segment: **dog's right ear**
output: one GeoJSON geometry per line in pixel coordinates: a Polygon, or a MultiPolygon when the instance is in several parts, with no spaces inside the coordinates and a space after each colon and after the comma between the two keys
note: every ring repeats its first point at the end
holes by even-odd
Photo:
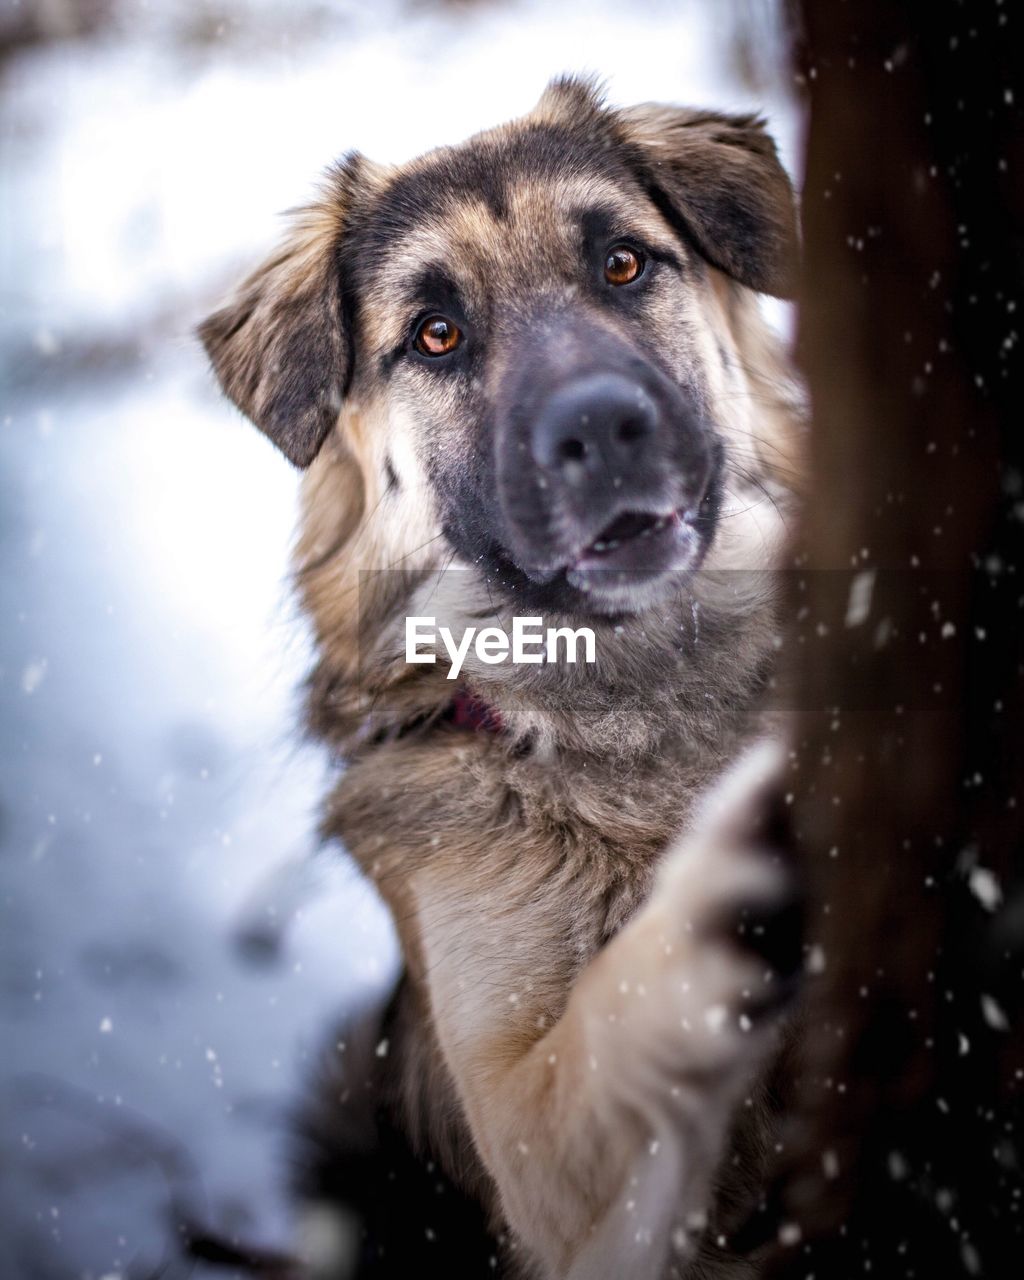
{"type": "Polygon", "coordinates": [[[207,318],[197,331],[224,392],[298,467],[308,467],[336,422],[349,378],[352,356],[351,337],[344,307],[340,262],[340,247],[356,181],[364,166],[361,156],[352,156],[331,172],[318,200],[295,213],[291,233],[281,249],[246,279],[230,302],[207,318]]]}

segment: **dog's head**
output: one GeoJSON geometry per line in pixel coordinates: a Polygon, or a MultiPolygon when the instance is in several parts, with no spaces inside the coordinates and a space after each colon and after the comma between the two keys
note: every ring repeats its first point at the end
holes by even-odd
{"type": "Polygon", "coordinates": [[[790,293],[796,238],[793,192],[770,139],[757,119],[653,106],[613,111],[583,82],[565,79],[550,86],[533,112],[521,120],[386,172],[355,155],[334,170],[319,201],[303,213],[287,245],[248,280],[232,303],[205,321],[200,334],[227,395],[300,467],[310,466],[329,435],[359,460],[369,511],[388,503],[407,550],[437,543],[482,574],[493,592],[530,607],[602,614],[639,611],[654,601],[672,574],[699,566],[714,536],[727,477],[728,433],[721,389],[742,359],[724,316],[732,288],[784,296],[790,293]]]}

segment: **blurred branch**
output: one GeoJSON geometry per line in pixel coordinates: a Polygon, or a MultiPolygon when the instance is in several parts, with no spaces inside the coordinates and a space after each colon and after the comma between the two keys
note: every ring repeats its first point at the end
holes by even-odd
{"type": "Polygon", "coordinates": [[[95,32],[108,22],[112,16],[115,0],[12,0],[0,9],[0,65],[14,53],[25,47],[71,39],[95,32]]]}

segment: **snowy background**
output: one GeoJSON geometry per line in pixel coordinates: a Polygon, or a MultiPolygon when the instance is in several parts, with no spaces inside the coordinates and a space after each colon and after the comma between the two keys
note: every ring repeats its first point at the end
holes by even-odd
{"type": "Polygon", "coordinates": [[[318,853],[312,833],[325,763],[295,735],[295,689],[308,661],[307,641],[289,600],[285,568],[298,477],[218,395],[189,331],[229,284],[276,239],[279,211],[303,201],[326,162],[351,147],[392,162],[529,109],[550,76],[569,69],[600,72],[615,102],[661,99],[766,111],[792,169],[798,120],[787,94],[770,0],[621,3],[312,3],[161,0],[4,0],[0,8],[2,380],[0,411],[0,1044],[0,1274],[5,1280],[226,1274],[183,1259],[172,1221],[178,1213],[255,1247],[287,1248],[291,1231],[283,1184],[287,1118],[309,1066],[341,1012],[379,992],[395,968],[394,946],[380,907],[337,852],[318,853]]]}

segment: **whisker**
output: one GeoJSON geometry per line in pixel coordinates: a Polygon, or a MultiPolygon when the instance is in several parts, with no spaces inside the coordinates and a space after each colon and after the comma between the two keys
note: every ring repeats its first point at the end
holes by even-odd
{"type": "Polygon", "coordinates": [[[383,491],[377,502],[369,512],[363,515],[357,525],[352,531],[340,536],[329,549],[315,560],[301,566],[295,573],[296,580],[300,580],[324,567],[355,537],[365,528],[369,521],[379,509],[384,499],[385,495],[383,491]]]}

